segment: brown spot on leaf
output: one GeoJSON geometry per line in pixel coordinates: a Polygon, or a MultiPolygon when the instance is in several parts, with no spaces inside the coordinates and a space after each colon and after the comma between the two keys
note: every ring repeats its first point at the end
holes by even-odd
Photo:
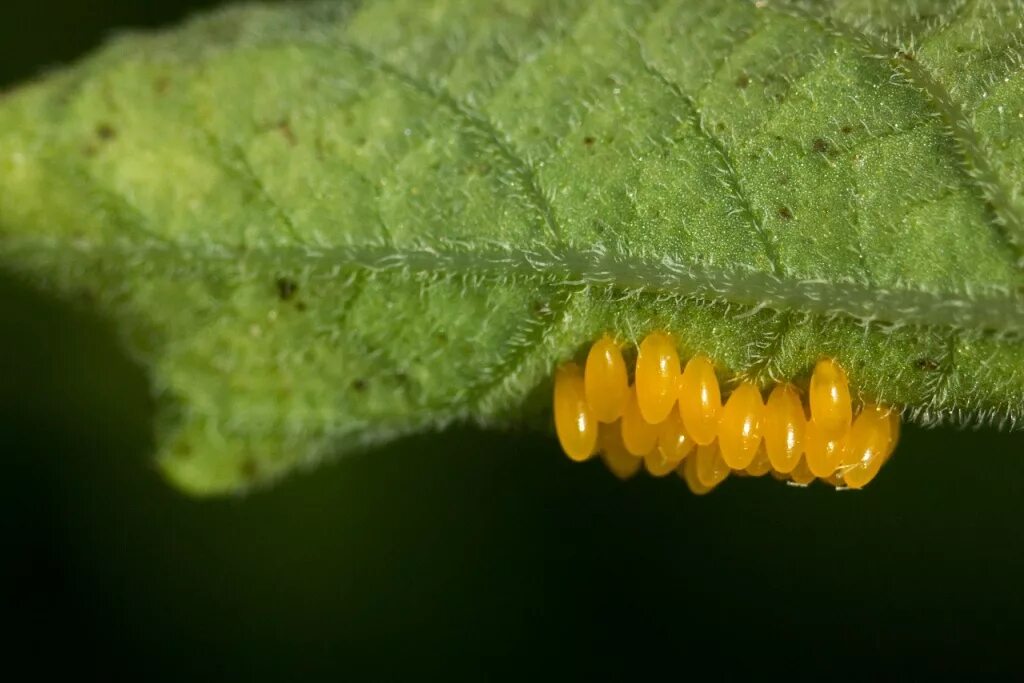
{"type": "Polygon", "coordinates": [[[792,212],[789,208],[785,206],[780,206],[777,211],[779,217],[785,220],[791,220],[795,217],[792,212]]]}
{"type": "Polygon", "coordinates": [[[160,76],[154,80],[153,87],[155,93],[162,95],[166,93],[169,89],[172,82],[168,76],[160,76]]]}
{"type": "Polygon", "coordinates": [[[742,89],[746,89],[750,84],[750,80],[749,76],[745,73],[741,73],[737,78],[735,82],[736,87],[742,89]]]}
{"type": "Polygon", "coordinates": [[[596,139],[592,136],[587,136],[583,138],[583,144],[589,147],[593,145],[596,141],[596,139]]]}
{"type": "Polygon", "coordinates": [[[285,277],[280,277],[276,282],[276,286],[279,299],[283,301],[288,301],[292,299],[298,290],[298,284],[292,279],[285,277]]]}
{"type": "Polygon", "coordinates": [[[259,476],[259,466],[255,459],[249,457],[242,461],[239,466],[239,472],[242,478],[248,481],[255,481],[259,476]]]}
{"type": "Polygon", "coordinates": [[[358,378],[351,383],[352,389],[356,391],[361,393],[366,391],[368,387],[368,384],[366,380],[361,378],[358,378]]]}
{"type": "Polygon", "coordinates": [[[909,51],[904,51],[902,50],[897,53],[897,55],[899,58],[905,61],[911,62],[915,61],[915,56],[913,52],[909,51]]]}
{"type": "Polygon", "coordinates": [[[852,125],[846,124],[848,125],[843,125],[840,129],[841,132],[845,134],[849,134],[853,132],[854,129],[852,125]]]}
{"type": "Polygon", "coordinates": [[[96,128],[96,135],[100,140],[105,142],[113,140],[117,134],[113,126],[108,123],[100,123],[96,128]]]}
{"type": "Polygon", "coordinates": [[[276,127],[278,131],[290,146],[295,146],[297,143],[297,139],[288,119],[282,119],[277,125],[276,127]]]}
{"type": "Polygon", "coordinates": [[[940,364],[933,359],[927,358],[921,358],[915,361],[915,365],[919,370],[933,372],[940,369],[940,364]]]}
{"type": "Polygon", "coordinates": [[[812,143],[812,150],[817,153],[822,154],[827,154],[830,149],[830,145],[825,139],[821,138],[815,138],[812,143]]]}

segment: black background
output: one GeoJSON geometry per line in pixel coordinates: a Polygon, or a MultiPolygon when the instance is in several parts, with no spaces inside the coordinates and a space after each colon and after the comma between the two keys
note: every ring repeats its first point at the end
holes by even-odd
{"type": "MultiPolygon", "coordinates": [[[[15,636],[0,643],[39,672],[66,667],[109,674],[124,670],[152,677],[244,675],[257,680],[308,674],[420,677],[436,674],[500,674],[523,670],[577,676],[658,668],[681,678],[702,667],[782,670],[792,675],[884,674],[907,665],[917,671],[1012,669],[1019,654],[1024,576],[1021,434],[907,429],[896,457],[864,493],[836,493],[819,486],[800,491],[769,480],[731,480],[707,498],[692,497],[678,479],[617,481],[596,462],[575,466],[543,435],[462,431],[406,441],[292,477],[276,488],[244,498],[193,500],[166,486],[151,464],[151,406],[144,374],[123,357],[107,325],[0,276],[0,524],[0,607],[15,636]]],[[[0,88],[88,52],[114,27],[164,25],[213,2],[49,1],[0,8],[0,88]]]]}

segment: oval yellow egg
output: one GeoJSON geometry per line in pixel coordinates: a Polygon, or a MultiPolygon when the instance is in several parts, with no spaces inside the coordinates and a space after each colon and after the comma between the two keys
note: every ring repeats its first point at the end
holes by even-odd
{"type": "Polygon", "coordinates": [[[556,431],[560,443],[565,453],[574,461],[584,461],[594,453],[597,442],[598,430],[597,423],[586,401],[584,389],[583,375],[578,365],[570,362],[563,365],[556,372],[554,383],[553,408],[556,431]]]}
{"type": "Polygon", "coordinates": [[[811,378],[808,398],[810,409],[811,421],[817,425],[828,441],[836,439],[849,429],[852,419],[852,405],[847,377],[843,369],[833,359],[823,359],[817,363],[811,378]]]}
{"type": "Polygon", "coordinates": [[[593,414],[599,422],[610,423],[620,418],[624,410],[629,388],[626,365],[619,347],[610,336],[606,335],[592,345],[588,354],[584,371],[584,380],[586,400],[593,414]]]}
{"type": "Polygon", "coordinates": [[[844,482],[848,487],[858,489],[869,483],[877,474],[889,454],[892,437],[888,411],[873,405],[866,405],[851,427],[843,460],[842,474],[844,482]]]}
{"type": "Polygon", "coordinates": [[[808,486],[817,478],[811,470],[807,462],[806,458],[801,458],[797,465],[789,474],[789,481],[800,486],[808,486]]]}
{"type": "Polygon", "coordinates": [[[601,445],[600,451],[602,459],[608,469],[619,479],[625,480],[636,474],[642,463],[642,459],[631,454],[626,448],[622,440],[621,421],[610,424],[602,424],[600,429],[601,433],[600,441],[601,445]]]}
{"type": "Polygon", "coordinates": [[[709,445],[717,438],[719,418],[722,409],[720,388],[711,360],[704,356],[694,356],[686,365],[679,382],[678,389],[679,412],[687,431],[697,445],[709,445]]]}
{"type": "Polygon", "coordinates": [[[744,382],[733,391],[721,412],[718,433],[718,442],[722,458],[731,469],[744,470],[750,465],[761,445],[764,407],[759,389],[749,382],[744,382]]]}
{"type": "Polygon", "coordinates": [[[641,413],[649,424],[657,424],[663,422],[675,404],[680,371],[680,363],[674,340],[668,335],[657,331],[648,335],[640,344],[635,369],[635,387],[641,413]]]}
{"type": "Polygon", "coordinates": [[[709,487],[703,484],[697,475],[696,466],[696,458],[694,454],[694,457],[687,457],[677,468],[677,473],[685,482],[690,491],[696,495],[703,495],[711,491],[713,487],[709,487]]]}
{"type": "Polygon", "coordinates": [[[713,488],[730,475],[730,468],[722,458],[717,442],[710,444],[698,446],[694,455],[696,474],[700,482],[706,487],[713,488]]]}
{"type": "Polygon", "coordinates": [[[659,433],[659,426],[646,421],[640,411],[635,388],[630,388],[627,397],[626,405],[621,420],[621,429],[623,441],[627,450],[636,457],[643,457],[653,450],[657,444],[659,433]]]}
{"type": "Polygon", "coordinates": [[[812,421],[807,425],[804,461],[812,474],[824,480],[829,477],[841,466],[849,430],[844,431],[841,435],[835,438],[828,438],[818,424],[812,421]]]}
{"type": "Polygon", "coordinates": [[[666,460],[673,461],[677,463],[687,456],[696,445],[687,432],[677,411],[672,411],[660,427],[658,439],[658,449],[666,460]]]}
{"type": "Polygon", "coordinates": [[[679,460],[670,460],[664,457],[660,449],[656,448],[646,455],[643,459],[645,468],[650,475],[656,477],[661,477],[668,474],[677,468],[679,464],[679,460]]]}
{"type": "Polygon", "coordinates": [[[766,404],[764,430],[764,443],[773,469],[782,473],[791,472],[797,465],[803,452],[807,421],[802,403],[798,391],[790,384],[780,384],[773,389],[766,404]]]}
{"type": "Polygon", "coordinates": [[[765,447],[763,445],[758,451],[750,465],[744,471],[751,476],[758,477],[765,475],[773,469],[765,447]]]}

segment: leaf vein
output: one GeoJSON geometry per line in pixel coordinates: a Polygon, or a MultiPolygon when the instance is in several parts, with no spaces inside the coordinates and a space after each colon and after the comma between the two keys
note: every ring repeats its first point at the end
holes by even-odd
{"type": "Polygon", "coordinates": [[[551,203],[540,184],[537,172],[529,160],[517,152],[508,137],[502,133],[496,123],[483,112],[457,98],[444,88],[430,83],[377,56],[374,52],[354,43],[339,43],[337,46],[416,91],[432,99],[454,113],[492,145],[507,162],[525,191],[527,198],[551,237],[560,242],[562,238],[560,229],[551,203]]]}
{"type": "Polygon", "coordinates": [[[744,217],[761,242],[765,254],[775,275],[782,276],[785,272],[781,264],[776,241],[763,221],[759,219],[739,176],[732,159],[724,142],[708,130],[702,112],[694,98],[684,91],[681,86],[655,65],[651,61],[645,53],[642,42],[638,42],[641,62],[646,72],[657,80],[672,93],[684,106],[687,118],[694,131],[711,145],[722,166],[716,167],[734,200],[738,203],[744,217]]]}
{"type": "Polygon", "coordinates": [[[963,106],[937,78],[909,52],[880,36],[875,36],[855,25],[836,19],[808,6],[789,4],[782,8],[766,2],[763,6],[790,17],[809,22],[829,34],[852,41],[871,58],[885,60],[893,70],[894,75],[902,75],[923,95],[942,118],[951,139],[961,156],[961,170],[970,181],[986,205],[995,233],[1013,255],[1018,269],[1024,269],[1024,218],[1018,215],[1011,199],[1011,193],[1001,181],[977,132],[963,106]]]}
{"type": "Polygon", "coordinates": [[[843,316],[867,323],[895,326],[924,325],[987,334],[1014,341],[1024,338],[1024,301],[1004,287],[964,290],[934,290],[907,287],[883,288],[852,280],[798,280],[743,266],[727,267],[681,262],[668,257],[659,259],[621,258],[602,249],[570,249],[543,244],[514,246],[493,242],[474,244],[449,240],[401,246],[373,244],[324,247],[312,245],[284,246],[236,246],[213,243],[188,244],[152,243],[55,243],[52,238],[25,238],[3,242],[0,253],[8,263],[31,262],[34,253],[62,253],[72,259],[90,255],[101,260],[120,256],[123,251],[147,262],[168,257],[192,268],[219,267],[245,259],[264,263],[268,269],[301,263],[310,268],[334,271],[345,266],[378,272],[397,271],[446,274],[477,273],[497,277],[524,275],[568,285],[610,286],[623,291],[658,292],[688,300],[721,301],[739,305],[781,311],[796,310],[827,317],[843,316]]]}

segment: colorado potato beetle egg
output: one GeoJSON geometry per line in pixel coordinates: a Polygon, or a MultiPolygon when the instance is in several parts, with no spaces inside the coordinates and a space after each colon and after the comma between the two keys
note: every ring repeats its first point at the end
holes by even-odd
{"type": "Polygon", "coordinates": [[[563,449],[572,460],[581,461],[588,459],[594,452],[598,437],[597,423],[585,398],[583,374],[575,363],[568,363],[557,370],[554,385],[554,396],[553,401],[556,432],[563,449]]]}
{"type": "Polygon", "coordinates": [[[637,457],[643,457],[653,450],[657,444],[659,433],[658,425],[652,424],[645,420],[640,410],[636,388],[631,387],[628,392],[627,399],[621,422],[622,439],[628,452],[637,457]]]}
{"type": "Polygon", "coordinates": [[[753,384],[745,382],[734,390],[725,405],[720,418],[718,440],[722,457],[731,469],[744,470],[751,464],[761,445],[764,407],[760,392],[753,384]]]}
{"type": "Polygon", "coordinates": [[[620,344],[606,334],[590,347],[583,368],[569,361],[555,371],[553,403],[555,430],[562,448],[572,460],[585,461],[597,452],[613,474],[623,479],[633,476],[643,466],[651,476],[661,477],[675,470],[695,495],[707,493],[734,472],[741,476],[760,476],[769,473],[775,478],[797,486],[807,486],[816,479],[836,488],[860,489],[870,482],[890,457],[899,438],[899,411],[868,403],[855,415],[846,372],[835,359],[820,359],[811,370],[805,404],[796,385],[786,382],[772,387],[767,401],[763,400],[766,388],[744,380],[723,399],[715,366],[710,358],[696,354],[682,365],[672,335],[653,331],[638,346],[632,384],[620,344]]]}
{"type": "Polygon", "coordinates": [[[717,437],[719,417],[722,407],[720,389],[713,365],[708,357],[696,356],[689,360],[681,376],[678,387],[679,411],[685,426],[698,445],[707,445],[713,442],[717,437]]]}
{"type": "Polygon", "coordinates": [[[623,442],[620,421],[612,424],[602,424],[600,431],[600,452],[601,458],[610,471],[618,478],[624,480],[633,476],[639,469],[642,463],[641,459],[631,454],[626,448],[623,442]]]}
{"type": "Polygon", "coordinates": [[[596,419],[601,422],[610,423],[620,418],[625,407],[629,389],[626,365],[619,347],[607,334],[592,346],[587,357],[584,374],[585,396],[596,419]]]}
{"type": "Polygon", "coordinates": [[[823,437],[828,441],[838,440],[849,428],[852,420],[852,407],[847,378],[842,368],[833,359],[825,359],[818,362],[811,377],[809,396],[811,419],[818,427],[823,437]]]}
{"type": "Polygon", "coordinates": [[[673,340],[667,335],[655,332],[646,337],[639,346],[635,370],[635,383],[640,411],[644,419],[651,424],[658,424],[664,420],[675,405],[680,372],[679,358],[673,340]]]}

